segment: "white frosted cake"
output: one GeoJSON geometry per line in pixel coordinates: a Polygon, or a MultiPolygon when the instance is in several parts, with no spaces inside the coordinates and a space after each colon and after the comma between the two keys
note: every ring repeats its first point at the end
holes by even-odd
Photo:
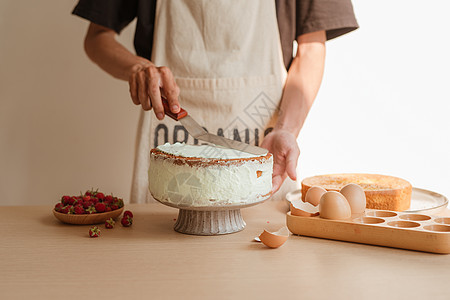
{"type": "Polygon", "coordinates": [[[164,203],[185,206],[210,206],[244,204],[261,201],[270,197],[272,185],[273,157],[270,153],[260,156],[222,147],[207,145],[187,145],[183,143],[171,144],[167,143],[151,150],[150,155],[149,180],[149,190],[154,198],[164,203]]]}

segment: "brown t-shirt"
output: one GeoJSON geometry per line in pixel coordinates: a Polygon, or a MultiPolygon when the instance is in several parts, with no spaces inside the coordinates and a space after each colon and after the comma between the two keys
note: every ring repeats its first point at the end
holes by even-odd
{"type": "MultiPolygon", "coordinates": [[[[299,35],[322,30],[326,31],[327,39],[332,39],[356,29],[358,25],[354,15],[351,0],[275,0],[280,36],[285,66],[288,68],[292,60],[292,50],[293,42],[299,35]]],[[[134,19],[137,18],[136,32],[134,38],[134,45],[137,55],[150,59],[152,50],[156,0],[80,0],[72,12],[74,14],[88,20],[93,23],[107,27],[118,33],[134,19]]]]}

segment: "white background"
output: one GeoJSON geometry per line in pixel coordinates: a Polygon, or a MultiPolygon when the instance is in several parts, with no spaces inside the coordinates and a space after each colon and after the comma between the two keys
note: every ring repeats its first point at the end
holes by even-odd
{"type": "MultiPolygon", "coordinates": [[[[321,90],[299,137],[301,152],[299,164],[299,178],[325,173],[356,172],[378,173],[397,176],[407,179],[415,186],[432,190],[450,196],[450,94],[448,90],[450,43],[447,36],[450,25],[447,1],[368,1],[358,0],[353,3],[361,29],[327,43],[327,55],[325,75],[321,90]]],[[[0,6],[0,205],[54,204],[62,194],[75,194],[94,186],[123,197],[128,201],[131,179],[138,110],[129,100],[127,83],[113,79],[100,70],[87,59],[83,51],[82,44],[87,22],[70,15],[76,1],[23,1],[3,0],[0,6]]],[[[131,49],[133,26],[127,28],[118,39],[131,49]]]]}
{"type": "Polygon", "coordinates": [[[432,190],[450,196],[450,94],[449,90],[450,48],[448,33],[450,26],[448,1],[358,1],[352,3],[361,29],[327,43],[327,57],[325,74],[321,89],[299,138],[302,153],[299,163],[299,178],[325,173],[356,172],[377,173],[398,176],[409,180],[414,186],[432,190]]]}

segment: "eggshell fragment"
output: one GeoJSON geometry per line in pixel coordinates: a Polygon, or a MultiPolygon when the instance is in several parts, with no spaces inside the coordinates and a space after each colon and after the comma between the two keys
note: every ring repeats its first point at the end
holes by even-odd
{"type": "Polygon", "coordinates": [[[322,195],[328,191],[322,187],[318,186],[313,186],[307,190],[305,197],[305,202],[308,202],[315,206],[318,206],[322,195]]]}
{"type": "Polygon", "coordinates": [[[297,216],[310,217],[316,216],[319,215],[319,208],[316,206],[314,206],[310,203],[301,201],[301,199],[297,199],[299,200],[295,200],[290,203],[290,207],[291,215],[297,216]]]}
{"type": "Polygon", "coordinates": [[[266,230],[263,231],[259,237],[260,241],[265,245],[271,248],[277,248],[283,245],[287,240],[289,236],[289,232],[287,228],[285,226],[276,232],[270,232],[266,230]]]}
{"type": "Polygon", "coordinates": [[[319,209],[321,219],[322,218],[336,220],[345,220],[351,218],[351,209],[349,204],[347,200],[341,193],[333,191],[329,191],[322,195],[320,200],[320,204],[319,209]]]}
{"type": "Polygon", "coordinates": [[[361,215],[364,214],[366,206],[366,198],[365,193],[361,186],[358,185],[353,183],[352,183],[345,185],[340,191],[340,192],[347,200],[349,204],[351,209],[352,217],[356,217],[361,215]]]}

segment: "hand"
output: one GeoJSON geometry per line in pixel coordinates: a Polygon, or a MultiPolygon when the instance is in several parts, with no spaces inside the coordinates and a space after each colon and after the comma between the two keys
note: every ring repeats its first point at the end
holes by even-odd
{"type": "Polygon", "coordinates": [[[169,103],[170,110],[174,113],[178,113],[180,109],[178,98],[180,92],[172,73],[168,67],[157,67],[153,64],[143,65],[138,64],[134,66],[128,81],[129,81],[130,93],[132,100],[135,105],[141,105],[143,109],[147,111],[153,109],[156,116],[161,121],[164,117],[164,110],[161,98],[161,92],[166,97],[169,103]]]}
{"type": "Polygon", "coordinates": [[[273,154],[274,163],[272,181],[272,193],[275,193],[279,189],[288,175],[292,180],[296,180],[296,170],[298,158],[300,154],[300,150],[297,144],[295,135],[286,130],[280,129],[275,129],[267,135],[260,146],[267,149],[273,154]]]}

